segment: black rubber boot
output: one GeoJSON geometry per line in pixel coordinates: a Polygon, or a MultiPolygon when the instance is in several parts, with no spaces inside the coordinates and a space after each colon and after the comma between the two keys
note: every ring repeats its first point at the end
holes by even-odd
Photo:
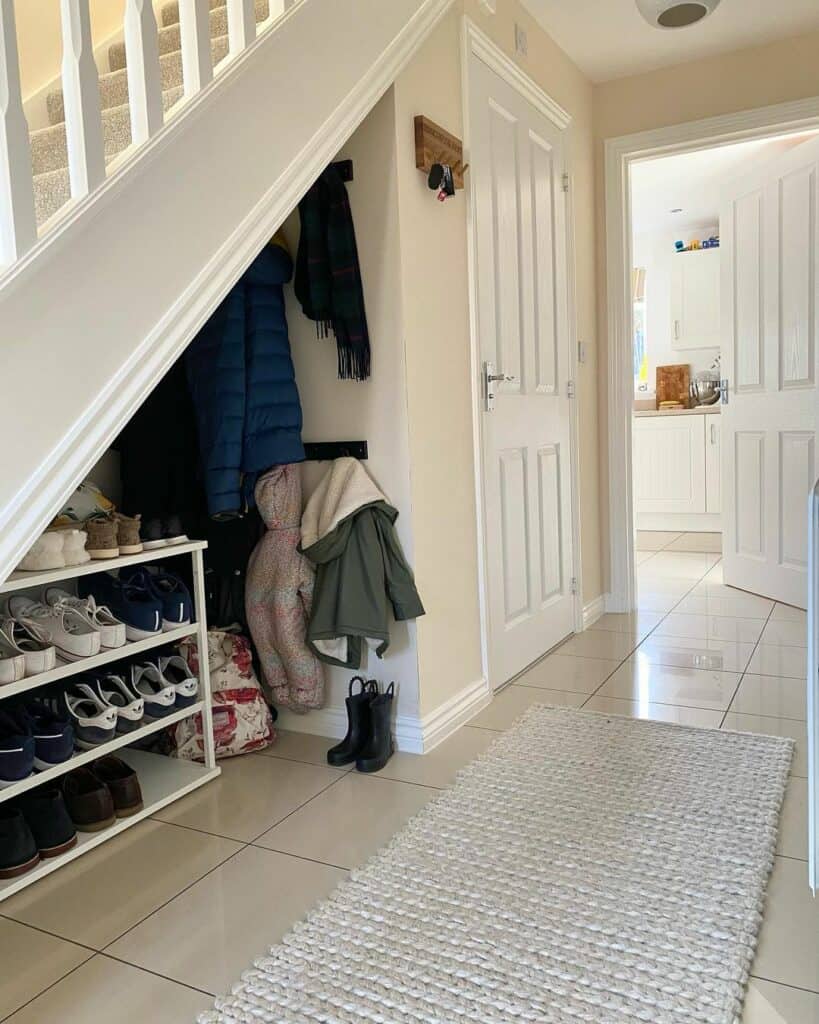
{"type": "Polygon", "coordinates": [[[367,773],[379,771],[386,765],[394,751],[391,727],[395,684],[392,681],[384,693],[374,697],[370,705],[371,727],[369,739],[356,760],[356,769],[360,772],[367,773]]]}
{"type": "Polygon", "coordinates": [[[329,765],[337,767],[353,763],[367,744],[370,734],[371,726],[370,706],[377,696],[377,685],[374,680],[366,681],[360,676],[355,676],[350,680],[348,696],[345,700],[348,720],[347,732],[343,740],[327,752],[327,761],[329,765]],[[356,682],[360,684],[360,690],[354,694],[353,687],[356,682]]]}

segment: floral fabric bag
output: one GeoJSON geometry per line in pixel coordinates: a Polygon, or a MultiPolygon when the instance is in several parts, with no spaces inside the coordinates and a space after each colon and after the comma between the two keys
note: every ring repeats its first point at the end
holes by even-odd
{"type": "MultiPolygon", "coordinates": [[[[240,634],[222,630],[210,630],[208,634],[208,650],[216,758],[234,756],[267,747],[276,739],[272,716],[254,672],[249,640],[240,634]]],[[[201,714],[178,722],[174,730],[178,757],[198,761],[204,760],[201,714]]],[[[187,660],[192,672],[199,674],[199,657],[196,637],[180,643],[180,651],[187,660]]]]}

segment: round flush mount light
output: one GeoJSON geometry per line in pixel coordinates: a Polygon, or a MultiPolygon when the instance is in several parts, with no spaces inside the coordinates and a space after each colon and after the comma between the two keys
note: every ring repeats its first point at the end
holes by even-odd
{"type": "Polygon", "coordinates": [[[669,212],[673,214],[675,214],[683,212],[683,208],[671,208],[669,212]]]}
{"type": "Polygon", "coordinates": [[[692,25],[700,21],[713,12],[721,0],[636,0],[638,9],[646,21],[652,26],[663,29],[678,29],[692,25]]]}

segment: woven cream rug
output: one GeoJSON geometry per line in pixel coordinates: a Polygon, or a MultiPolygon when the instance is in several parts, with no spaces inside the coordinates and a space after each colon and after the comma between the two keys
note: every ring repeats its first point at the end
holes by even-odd
{"type": "Polygon", "coordinates": [[[788,739],[682,727],[536,705],[484,755],[463,771],[454,786],[432,802],[362,869],[358,870],[250,970],[201,1022],[299,1024],[500,1024],[618,1022],[734,1024],[739,1018],[757,937],[792,750],[788,739]]]}

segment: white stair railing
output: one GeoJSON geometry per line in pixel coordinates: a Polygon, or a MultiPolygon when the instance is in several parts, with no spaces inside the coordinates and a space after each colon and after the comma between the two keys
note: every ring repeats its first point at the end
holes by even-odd
{"type": "Polygon", "coordinates": [[[105,171],[98,74],[93,52],[88,0],[61,0],[61,19],[63,38],[62,84],[70,185],[72,198],[80,198],[99,186],[105,178],[105,171]]]}
{"type": "Polygon", "coordinates": [[[213,74],[210,46],[209,25],[209,7],[208,0],[179,0],[179,8],[184,94],[191,97],[212,80],[213,74]]]}
{"type": "Polygon", "coordinates": [[[29,135],[22,102],[15,24],[14,0],[0,0],[0,264],[11,264],[22,256],[34,245],[37,237],[29,135]]]}
{"type": "Polygon", "coordinates": [[[146,142],[163,126],[162,94],[157,29],[152,0],[126,0],[124,33],[132,141],[135,146],[146,142]]]}
{"type": "MultiPolygon", "coordinates": [[[[38,241],[37,215],[41,200],[32,172],[31,143],[21,93],[19,55],[14,12],[15,0],[0,0],[0,274],[23,257],[38,241]]],[[[90,195],[104,183],[106,173],[99,73],[94,57],[88,0],[60,0],[63,55],[61,72],[70,193],[74,200],[90,195]]],[[[163,128],[164,118],[158,28],[152,0],[125,0],[124,33],[132,153],[163,128]]],[[[211,52],[209,0],[178,0],[184,97],[190,98],[203,89],[255,40],[257,33],[255,0],[224,0],[227,9],[229,58],[214,69],[211,52]]],[[[259,31],[268,32],[282,15],[300,0],[269,0],[269,14],[259,31]]],[[[124,162],[117,160],[117,171],[124,162]]],[[[46,221],[45,230],[54,222],[46,221]]]]}

